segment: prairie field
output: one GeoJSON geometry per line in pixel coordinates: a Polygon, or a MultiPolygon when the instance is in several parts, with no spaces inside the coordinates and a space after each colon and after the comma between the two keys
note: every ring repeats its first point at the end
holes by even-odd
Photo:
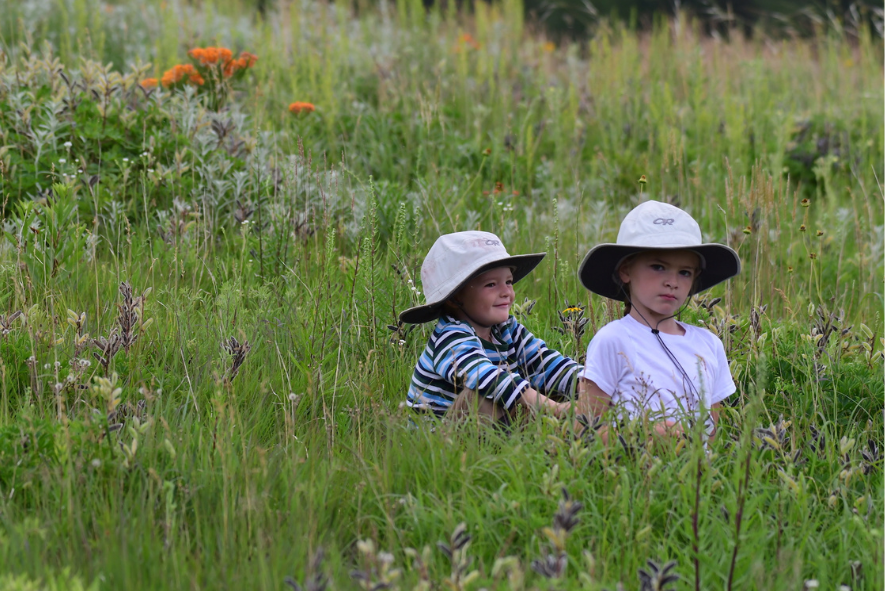
{"type": "Polygon", "coordinates": [[[0,0],[0,590],[189,589],[852,589],[884,588],[884,46],[881,27],[840,14],[814,21],[812,36],[781,39],[735,31],[710,35],[687,13],[661,15],[648,29],[600,19],[590,40],[554,43],[525,14],[519,0],[424,6],[420,0],[368,3],[279,0],[262,14],[238,0],[0,0]],[[476,228],[499,234],[511,253],[548,252],[543,264],[518,285],[514,315],[550,346],[580,360],[595,332],[623,310],[581,288],[576,268],[591,245],[614,241],[623,215],[647,198],[675,203],[698,219],[707,241],[728,244],[742,257],[742,274],[691,300],[681,319],[710,329],[723,340],[739,390],[729,401],[715,440],[705,448],[698,437],[648,444],[643,425],[625,425],[610,446],[554,417],[534,417],[514,432],[425,420],[404,407],[408,380],[433,326],[399,325],[397,313],[422,302],[420,264],[437,235],[476,228]]]}

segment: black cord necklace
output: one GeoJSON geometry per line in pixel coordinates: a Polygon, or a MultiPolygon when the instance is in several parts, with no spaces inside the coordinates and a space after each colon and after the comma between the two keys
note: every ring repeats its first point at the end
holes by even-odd
{"type": "Polygon", "coordinates": [[[661,323],[677,316],[681,314],[686,305],[685,303],[675,314],[664,318],[658,321],[654,328],[651,324],[639,310],[630,300],[630,295],[624,290],[626,300],[631,307],[632,310],[636,310],[641,319],[647,324],[668,358],[679,372],[682,378],[685,394],[688,384],[688,389],[695,398],[696,404],[696,408],[691,408],[692,412],[697,410],[697,405],[701,398],[699,393],[692,380],[675,355],[668,347],[660,335],[658,327],[661,323]]]}

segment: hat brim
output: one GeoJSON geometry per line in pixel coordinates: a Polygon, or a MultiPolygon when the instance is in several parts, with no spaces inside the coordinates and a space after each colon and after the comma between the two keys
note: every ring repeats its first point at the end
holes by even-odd
{"type": "Polygon", "coordinates": [[[529,274],[542,260],[547,253],[533,253],[535,254],[516,255],[493,261],[482,266],[454,288],[438,302],[410,308],[400,313],[399,318],[403,323],[414,324],[420,324],[439,319],[440,311],[445,301],[462,288],[472,278],[479,274],[498,267],[513,267],[513,284],[517,282],[529,274]]]}
{"type": "Polygon", "coordinates": [[[589,251],[579,267],[578,275],[583,286],[594,293],[614,300],[625,301],[625,294],[622,285],[614,279],[617,267],[624,258],[633,254],[651,250],[689,250],[697,253],[703,258],[705,263],[696,280],[690,296],[710,288],[738,274],[741,268],[740,260],[736,252],[728,246],[717,244],[707,244],[662,248],[620,245],[608,243],[596,246],[589,251]]]}

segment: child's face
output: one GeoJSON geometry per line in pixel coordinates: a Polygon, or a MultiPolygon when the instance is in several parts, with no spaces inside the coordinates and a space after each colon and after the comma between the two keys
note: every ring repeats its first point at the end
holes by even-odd
{"type": "Polygon", "coordinates": [[[508,267],[500,267],[489,270],[474,277],[451,299],[460,304],[459,309],[465,317],[460,319],[488,327],[508,320],[510,308],[515,300],[512,269],[508,267]]]}
{"type": "Polygon", "coordinates": [[[619,276],[629,291],[632,306],[650,322],[655,322],[674,315],[685,302],[688,297],[694,281],[699,271],[699,256],[688,250],[666,251],[668,250],[641,252],[619,269],[619,276]]]}

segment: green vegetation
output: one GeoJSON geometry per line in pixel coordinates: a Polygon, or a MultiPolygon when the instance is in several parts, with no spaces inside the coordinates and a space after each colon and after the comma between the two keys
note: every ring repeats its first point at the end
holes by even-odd
{"type": "Polygon", "coordinates": [[[472,15],[423,8],[409,0],[352,15],[348,4],[283,3],[262,21],[250,21],[235,2],[102,4],[93,0],[25,0],[0,10],[0,161],[3,235],[0,244],[0,589],[265,588],[313,588],[326,576],[331,588],[525,588],[650,589],[677,574],[664,588],[801,588],[813,578],[824,588],[877,589],[883,581],[883,235],[884,87],[882,38],[823,30],[809,41],[715,40],[682,16],[645,34],[605,24],[588,44],[555,47],[526,29],[519,3],[477,4],[472,15]],[[521,320],[552,346],[580,358],[594,331],[621,310],[581,290],[574,273],[590,245],[614,239],[621,216],[645,197],[676,202],[697,217],[708,240],[730,243],[743,259],[743,274],[692,303],[683,320],[704,324],[723,338],[740,390],[709,453],[693,441],[646,446],[641,426],[624,429],[623,442],[607,447],[547,417],[511,435],[411,421],[402,403],[410,373],[430,329],[398,326],[395,313],[421,300],[418,267],[436,235],[475,227],[500,234],[511,252],[547,251],[550,255],[517,292],[538,302],[521,320]],[[259,55],[254,67],[209,92],[183,81],[172,89],[138,84],[188,60],[189,48],[221,45],[259,55]],[[288,111],[293,101],[311,102],[316,110],[288,111]]]}

